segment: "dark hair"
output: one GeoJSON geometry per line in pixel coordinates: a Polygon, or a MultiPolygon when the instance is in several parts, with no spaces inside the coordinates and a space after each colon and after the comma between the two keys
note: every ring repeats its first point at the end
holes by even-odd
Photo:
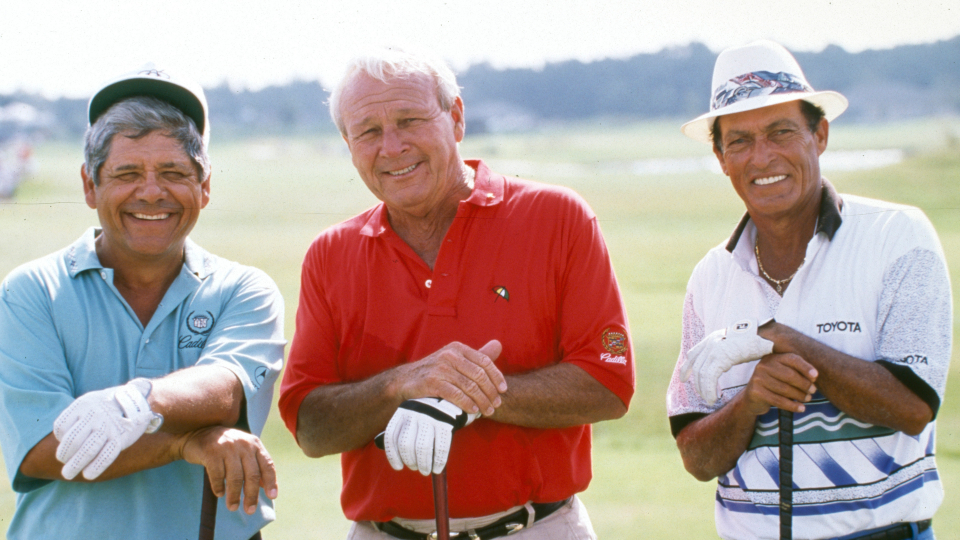
{"type": "Polygon", "coordinates": [[[134,139],[139,139],[154,131],[161,131],[180,143],[184,151],[195,164],[200,182],[206,180],[210,173],[210,162],[205,144],[193,120],[186,116],[181,110],[166,102],[150,96],[135,96],[115,103],[88,128],[85,137],[85,169],[87,174],[98,187],[100,182],[99,172],[109,155],[113,138],[119,134],[134,139]]]}
{"type": "MultiPolygon", "coordinates": [[[[800,105],[801,111],[807,123],[807,125],[811,133],[816,133],[818,129],[820,121],[824,118],[825,112],[821,107],[805,100],[800,100],[800,105]]],[[[715,150],[722,154],[720,126],[719,125],[720,115],[714,119],[710,129],[710,134],[713,144],[715,150]]]]}

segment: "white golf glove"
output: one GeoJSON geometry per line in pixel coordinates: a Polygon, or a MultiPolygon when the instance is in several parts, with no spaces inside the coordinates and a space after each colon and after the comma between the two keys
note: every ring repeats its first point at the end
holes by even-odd
{"type": "Polygon", "coordinates": [[[124,385],[86,393],[79,397],[57,417],[54,423],[53,433],[59,442],[55,457],[64,464],[62,474],[67,479],[73,479],[81,470],[85,479],[93,480],[103,473],[122,451],[134,443],[144,433],[152,433],[159,429],[163,419],[161,415],[152,412],[146,399],[153,385],[147,379],[135,379],[124,385]]]}
{"type": "Polygon", "coordinates": [[[438,474],[443,471],[448,457],[453,432],[469,424],[481,415],[464,413],[460,408],[445,400],[438,398],[419,398],[405,401],[400,405],[388,424],[384,434],[384,448],[388,460],[392,468],[399,471],[403,469],[404,465],[426,476],[431,473],[438,474]]]}
{"type": "Polygon", "coordinates": [[[684,383],[693,375],[695,389],[709,406],[715,405],[718,397],[717,387],[719,377],[735,365],[755,360],[773,352],[774,345],[772,341],[767,340],[757,335],[758,324],[756,320],[746,319],[737,322],[724,329],[715,331],[708,335],[688,352],[688,357],[682,368],[681,379],[684,383]]]}

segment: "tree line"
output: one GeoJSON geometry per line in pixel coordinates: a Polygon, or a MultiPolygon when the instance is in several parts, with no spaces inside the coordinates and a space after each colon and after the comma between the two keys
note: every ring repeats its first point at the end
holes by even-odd
{"type": "MultiPolygon", "coordinates": [[[[496,69],[486,64],[473,65],[458,75],[473,132],[534,129],[542,123],[603,117],[632,120],[693,117],[707,110],[712,71],[716,53],[698,42],[653,53],[590,62],[570,61],[548,64],[541,69],[496,69]]],[[[813,87],[843,92],[852,103],[843,121],[862,122],[886,121],[923,116],[960,114],[960,37],[933,43],[851,53],[832,45],[821,51],[795,53],[813,87]]],[[[256,91],[232,89],[226,83],[206,90],[216,137],[240,137],[250,134],[302,134],[335,132],[324,105],[329,95],[318,81],[296,81],[280,86],[272,86],[256,91]]],[[[37,113],[33,128],[50,137],[77,137],[86,128],[85,99],[46,100],[40,96],[19,93],[0,97],[0,108],[16,103],[34,108],[37,113]]],[[[0,136],[9,122],[0,117],[0,136]]]]}

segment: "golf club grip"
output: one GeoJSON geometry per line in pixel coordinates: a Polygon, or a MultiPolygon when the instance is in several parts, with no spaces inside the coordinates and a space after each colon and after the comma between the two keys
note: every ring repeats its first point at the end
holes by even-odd
{"type": "Polygon", "coordinates": [[[449,540],[450,536],[449,523],[449,514],[447,488],[447,477],[445,468],[441,473],[432,475],[437,531],[437,540],[449,540]]]}
{"type": "Polygon", "coordinates": [[[780,505],[779,509],[780,525],[780,540],[792,540],[792,508],[793,502],[792,498],[793,492],[793,412],[781,409],[779,413],[779,455],[780,505]]]}
{"type": "Polygon", "coordinates": [[[206,470],[204,468],[203,481],[203,489],[200,519],[199,540],[214,540],[217,506],[217,498],[213,492],[206,470]]]}

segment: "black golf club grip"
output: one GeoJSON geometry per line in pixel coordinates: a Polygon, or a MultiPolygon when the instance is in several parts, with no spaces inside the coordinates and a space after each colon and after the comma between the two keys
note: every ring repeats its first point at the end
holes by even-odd
{"type": "Polygon", "coordinates": [[[779,509],[780,525],[780,540],[792,540],[792,528],[793,484],[792,480],[793,470],[793,412],[781,409],[779,413],[779,453],[780,505],[779,509]]]}
{"type": "Polygon", "coordinates": [[[206,470],[204,470],[203,479],[203,491],[201,509],[199,535],[199,540],[214,540],[217,506],[217,498],[213,492],[206,470]]]}

